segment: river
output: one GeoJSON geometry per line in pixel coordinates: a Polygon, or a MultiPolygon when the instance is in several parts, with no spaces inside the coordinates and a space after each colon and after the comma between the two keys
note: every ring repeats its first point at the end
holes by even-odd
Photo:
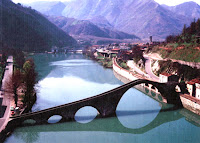
{"type": "MultiPolygon", "coordinates": [[[[76,112],[76,122],[71,122],[56,124],[54,122],[58,121],[60,117],[56,116],[49,119],[49,123],[53,124],[17,128],[10,137],[6,139],[5,143],[88,143],[100,143],[104,142],[123,143],[179,143],[199,143],[200,139],[200,117],[185,109],[170,110],[171,106],[157,101],[134,88],[132,88],[125,93],[117,107],[117,117],[114,117],[102,119],[96,119],[97,111],[91,107],[85,107],[76,112]]],[[[84,56],[80,54],[60,54],[56,55],[46,54],[38,54],[33,56],[39,76],[39,82],[37,86],[38,97],[36,103],[33,108],[33,111],[36,111],[75,101],[96,95],[117,87],[123,84],[120,80],[117,79],[113,73],[112,69],[106,69],[96,62],[88,59],[84,56]]]]}

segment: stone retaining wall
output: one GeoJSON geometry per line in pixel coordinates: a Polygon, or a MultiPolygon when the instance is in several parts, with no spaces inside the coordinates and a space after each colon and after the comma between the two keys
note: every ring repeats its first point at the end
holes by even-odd
{"type": "Polygon", "coordinates": [[[184,108],[185,108],[195,113],[196,114],[200,115],[200,100],[196,99],[196,98],[186,94],[181,94],[180,97],[182,103],[184,108]]]}
{"type": "MultiPolygon", "coordinates": [[[[116,58],[113,58],[113,70],[120,75],[130,81],[136,80],[139,79],[145,79],[150,80],[144,76],[140,75],[141,74],[136,74],[127,70],[124,69],[120,67],[116,61],[116,58]]],[[[153,89],[153,87],[152,89],[153,85],[149,84],[147,86],[144,84],[140,84],[143,86],[147,87],[151,90],[156,93],[158,93],[158,89],[157,88],[153,89]]]]}

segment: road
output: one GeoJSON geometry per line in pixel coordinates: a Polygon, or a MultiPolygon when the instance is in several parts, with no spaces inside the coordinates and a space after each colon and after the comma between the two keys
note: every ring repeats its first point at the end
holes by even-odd
{"type": "Polygon", "coordinates": [[[9,120],[10,114],[11,114],[10,109],[12,102],[11,103],[11,98],[9,94],[10,93],[4,93],[3,89],[2,91],[3,88],[4,90],[5,84],[7,81],[10,75],[12,75],[13,71],[13,57],[11,56],[9,56],[7,60],[7,64],[8,63],[6,67],[5,74],[4,72],[4,77],[2,81],[2,87],[1,91],[0,92],[0,97],[3,98],[2,106],[6,106],[6,110],[3,117],[1,118],[0,119],[0,132],[5,128],[9,120]]]}
{"type": "Polygon", "coordinates": [[[155,81],[159,82],[159,77],[158,77],[152,72],[151,65],[151,59],[147,56],[146,55],[144,56],[146,60],[145,65],[145,70],[146,72],[150,77],[152,79],[155,81]]]}
{"type": "MultiPolygon", "coordinates": [[[[146,60],[145,65],[145,69],[146,73],[142,71],[141,70],[141,69],[136,66],[133,62],[132,60],[127,61],[127,64],[132,70],[137,72],[138,74],[143,75],[148,78],[154,81],[160,82],[159,81],[159,77],[158,77],[152,72],[151,65],[151,60],[150,56],[147,55],[144,55],[144,56],[146,60]]],[[[157,60],[158,60],[162,59],[158,56],[157,55],[153,56],[151,54],[151,58],[152,57],[157,60]]]]}
{"type": "Polygon", "coordinates": [[[140,70],[134,63],[133,60],[129,60],[128,62],[127,60],[127,64],[131,69],[131,70],[136,72],[141,75],[143,75],[148,78],[149,78],[149,75],[140,70]]]}

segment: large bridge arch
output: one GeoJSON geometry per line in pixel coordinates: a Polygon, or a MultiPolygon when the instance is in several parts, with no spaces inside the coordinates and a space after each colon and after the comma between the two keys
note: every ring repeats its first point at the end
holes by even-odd
{"type": "Polygon", "coordinates": [[[53,116],[54,115],[58,115],[62,116],[62,122],[67,121],[75,121],[75,115],[78,110],[83,107],[87,106],[91,106],[95,108],[99,113],[99,116],[102,117],[116,116],[116,112],[117,106],[125,92],[127,91],[134,86],[140,84],[151,84],[156,87],[161,94],[162,96],[166,98],[168,103],[170,103],[179,104],[180,100],[180,99],[175,90],[177,83],[160,83],[143,79],[139,79],[134,81],[133,81],[106,92],[95,96],[78,101],[67,104],[62,105],[55,107],[35,112],[24,114],[20,116],[13,117],[13,119],[11,122],[11,124],[15,125],[23,123],[26,119],[31,119],[35,120],[37,124],[44,124],[48,122],[49,117],[53,116]]]}

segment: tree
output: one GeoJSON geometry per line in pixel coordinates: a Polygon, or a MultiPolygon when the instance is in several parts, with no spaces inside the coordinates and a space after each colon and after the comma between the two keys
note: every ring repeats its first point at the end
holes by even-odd
{"type": "Polygon", "coordinates": [[[23,68],[24,72],[23,76],[24,88],[25,90],[24,101],[28,108],[29,109],[31,105],[31,103],[34,98],[35,92],[35,87],[34,89],[36,82],[37,84],[36,77],[37,79],[37,74],[35,70],[35,65],[33,59],[29,59],[24,63],[23,68]]]}
{"type": "Polygon", "coordinates": [[[190,35],[192,35],[196,34],[196,24],[195,19],[190,25],[190,35]]]}
{"type": "Polygon", "coordinates": [[[132,49],[132,53],[134,62],[137,63],[138,63],[138,60],[139,62],[142,58],[143,62],[145,62],[145,60],[143,56],[143,52],[139,46],[134,46],[132,49]]]}
{"type": "Polygon", "coordinates": [[[187,32],[187,28],[185,23],[184,26],[184,27],[182,31],[182,36],[183,34],[184,38],[187,32]]]}
{"type": "Polygon", "coordinates": [[[16,107],[17,107],[18,99],[18,90],[19,88],[22,84],[22,74],[20,70],[16,69],[13,74],[13,75],[10,76],[5,84],[5,90],[10,93],[14,94],[14,98],[16,107]]]}

